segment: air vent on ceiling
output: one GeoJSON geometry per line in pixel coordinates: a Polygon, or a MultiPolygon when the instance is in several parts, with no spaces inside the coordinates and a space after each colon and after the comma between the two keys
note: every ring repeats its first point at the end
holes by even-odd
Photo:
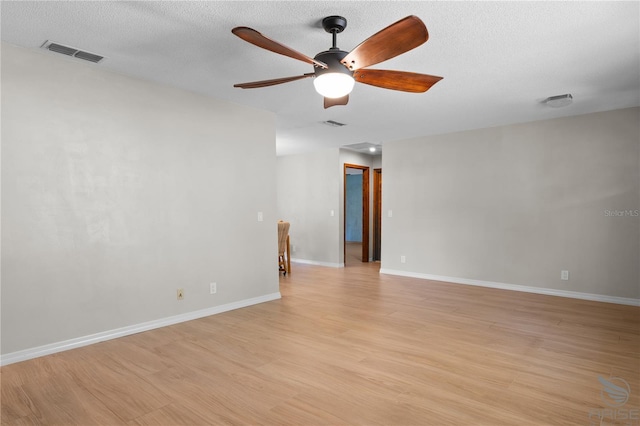
{"type": "Polygon", "coordinates": [[[322,123],[332,127],[341,127],[346,125],[345,123],[341,123],[333,120],[326,120],[328,121],[323,121],[322,123]]]}
{"type": "Polygon", "coordinates": [[[551,96],[542,101],[542,102],[548,106],[556,108],[570,105],[573,101],[573,98],[571,94],[562,94],[564,95],[551,96]]]}
{"type": "Polygon", "coordinates": [[[95,63],[101,62],[104,58],[103,56],[88,52],[84,51],[47,40],[41,47],[50,51],[62,54],[95,63]]]}

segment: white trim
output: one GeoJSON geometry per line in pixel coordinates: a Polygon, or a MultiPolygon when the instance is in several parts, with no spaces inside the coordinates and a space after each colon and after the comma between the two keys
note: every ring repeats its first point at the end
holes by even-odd
{"type": "Polygon", "coordinates": [[[628,298],[596,294],[562,290],[502,283],[470,279],[411,272],[382,268],[380,268],[380,274],[384,274],[402,276],[436,281],[493,288],[506,290],[517,291],[540,294],[571,298],[618,304],[636,306],[640,306],[640,299],[628,298]]]}
{"type": "Polygon", "coordinates": [[[279,299],[281,298],[281,294],[278,292],[239,301],[222,305],[142,323],[81,337],[15,352],[0,356],[0,366],[6,365],[35,358],[100,342],[138,333],[171,325],[217,314],[257,304],[279,299]]]}
{"type": "Polygon", "coordinates": [[[341,263],[334,263],[317,261],[301,259],[292,258],[291,261],[295,263],[307,264],[312,265],[329,267],[338,268],[343,268],[345,264],[341,263]]]}

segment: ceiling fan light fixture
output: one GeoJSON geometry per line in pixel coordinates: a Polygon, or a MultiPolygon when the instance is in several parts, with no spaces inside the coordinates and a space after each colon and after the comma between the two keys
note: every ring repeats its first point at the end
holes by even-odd
{"type": "Polygon", "coordinates": [[[314,58],[309,57],[275,41],[248,27],[234,27],[232,33],[243,40],[266,50],[314,65],[314,72],[296,76],[237,84],[233,85],[241,89],[266,87],[311,77],[315,77],[314,84],[316,91],[324,97],[324,108],[347,104],[356,80],[361,83],[386,89],[417,93],[423,93],[443,78],[441,77],[403,71],[362,69],[393,58],[425,43],[428,39],[428,32],[423,22],[417,16],[409,15],[369,37],[349,52],[341,50],[337,45],[337,35],[346,28],[347,22],[345,18],[340,16],[329,16],[323,19],[322,24],[324,30],[332,35],[332,46],[326,51],[318,53],[314,58]]]}
{"type": "Polygon", "coordinates": [[[327,98],[340,98],[349,94],[353,89],[355,81],[351,75],[339,72],[329,72],[318,75],[314,80],[314,85],[317,92],[321,95],[327,98]]]}

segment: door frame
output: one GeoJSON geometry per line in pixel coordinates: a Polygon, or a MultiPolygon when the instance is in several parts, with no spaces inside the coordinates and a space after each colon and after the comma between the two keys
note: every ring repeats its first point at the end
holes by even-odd
{"type": "Polygon", "coordinates": [[[372,257],[373,261],[381,261],[381,235],[382,207],[381,203],[382,201],[382,168],[374,168],[373,171],[373,252],[372,257]]]}
{"type": "Polygon", "coordinates": [[[363,170],[362,195],[362,262],[364,263],[369,262],[369,213],[370,209],[369,204],[369,196],[370,186],[369,181],[370,167],[366,166],[344,163],[343,168],[343,239],[343,262],[346,266],[346,208],[347,186],[346,182],[347,170],[348,168],[355,169],[363,170]]]}

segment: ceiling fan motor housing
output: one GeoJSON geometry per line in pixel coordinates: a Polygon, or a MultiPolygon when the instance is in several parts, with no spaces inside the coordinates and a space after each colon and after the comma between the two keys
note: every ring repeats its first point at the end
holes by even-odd
{"type": "Polygon", "coordinates": [[[353,72],[344,66],[340,61],[350,52],[343,51],[337,48],[331,48],[330,50],[319,53],[313,58],[326,64],[329,68],[324,69],[317,67],[315,69],[315,76],[317,77],[326,73],[343,73],[353,77],[353,72]]]}

